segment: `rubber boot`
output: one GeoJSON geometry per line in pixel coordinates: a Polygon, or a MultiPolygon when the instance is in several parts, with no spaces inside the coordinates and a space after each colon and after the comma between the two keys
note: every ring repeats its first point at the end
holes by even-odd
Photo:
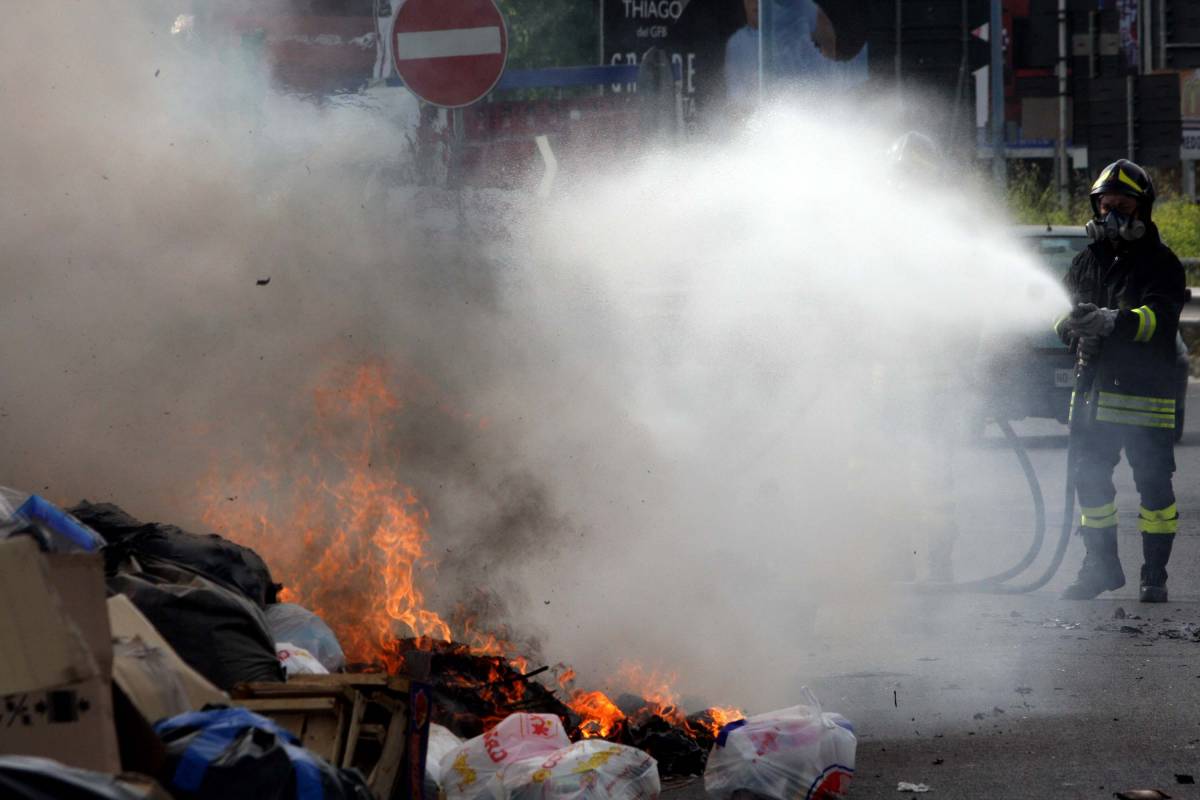
{"type": "Polygon", "coordinates": [[[1125,578],[1117,552],[1117,527],[1105,528],[1082,528],[1081,533],[1086,549],[1085,558],[1074,583],[1063,592],[1062,599],[1075,600],[1093,599],[1103,592],[1118,589],[1125,585],[1125,578]]]}
{"type": "Polygon", "coordinates": [[[1142,540],[1144,562],[1141,569],[1140,591],[1139,595],[1142,602],[1157,603],[1164,603],[1168,601],[1168,593],[1166,585],[1168,575],[1166,569],[1172,549],[1175,534],[1142,533],[1142,540]]]}

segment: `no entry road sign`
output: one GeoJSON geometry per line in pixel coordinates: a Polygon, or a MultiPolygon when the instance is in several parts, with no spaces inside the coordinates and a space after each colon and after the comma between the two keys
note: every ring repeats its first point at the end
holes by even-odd
{"type": "Polygon", "coordinates": [[[407,87],[426,102],[451,108],[469,105],[484,97],[496,84],[504,70],[508,44],[504,18],[493,0],[406,0],[396,13],[392,33],[392,49],[395,68],[407,87]]]}

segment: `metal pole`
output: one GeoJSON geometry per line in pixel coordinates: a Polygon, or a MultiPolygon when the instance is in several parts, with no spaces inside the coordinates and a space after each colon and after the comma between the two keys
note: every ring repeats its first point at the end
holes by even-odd
{"type": "MultiPolygon", "coordinates": [[[[463,150],[465,139],[465,124],[463,107],[451,109],[450,119],[451,129],[449,161],[449,167],[447,177],[447,188],[462,189],[464,181],[461,172],[463,150]]],[[[459,199],[461,205],[461,193],[459,199]]]]}
{"type": "Polygon", "coordinates": [[[1142,0],[1138,18],[1140,58],[1141,67],[1139,72],[1146,74],[1153,72],[1153,35],[1154,29],[1153,0],[1142,0]]]}
{"type": "Polygon", "coordinates": [[[1069,203],[1069,169],[1066,144],[1067,130],[1067,23],[1066,0],[1058,0],[1058,61],[1057,65],[1058,81],[1058,133],[1056,159],[1059,201],[1060,208],[1067,210],[1069,203]]]}
{"type": "Polygon", "coordinates": [[[605,14],[605,0],[599,0],[598,8],[599,18],[599,40],[598,44],[599,48],[597,64],[603,65],[606,63],[605,58],[605,38],[604,34],[605,14]]]}
{"type": "Polygon", "coordinates": [[[895,0],[895,57],[894,70],[897,87],[901,86],[902,77],[902,0],[895,0]]]}
{"type": "Polygon", "coordinates": [[[1166,3],[1161,1],[1158,5],[1158,17],[1157,30],[1159,42],[1159,60],[1158,65],[1160,69],[1165,69],[1167,65],[1166,60],[1166,3]]]}
{"type": "Polygon", "coordinates": [[[968,18],[968,0],[961,0],[960,9],[960,59],[953,114],[950,125],[951,134],[950,139],[957,144],[957,132],[962,112],[965,84],[969,64],[968,51],[970,36],[968,18]]]}
{"type": "Polygon", "coordinates": [[[1134,89],[1135,83],[1133,75],[1126,75],[1126,93],[1127,159],[1131,161],[1136,161],[1135,154],[1135,144],[1134,95],[1134,89]]]}
{"type": "Polygon", "coordinates": [[[759,80],[760,102],[766,98],[769,90],[771,74],[774,62],[773,31],[773,8],[774,0],[758,0],[759,12],[759,80]]]}
{"type": "Polygon", "coordinates": [[[1088,11],[1088,50],[1089,78],[1093,79],[1097,77],[1098,71],[1097,67],[1099,55],[1098,37],[1096,29],[1096,24],[1098,12],[1094,11],[1088,11]]]}
{"type": "Polygon", "coordinates": [[[759,0],[759,16],[757,32],[758,54],[758,100],[760,105],[762,104],[765,88],[765,58],[764,35],[764,25],[765,19],[763,13],[763,7],[765,3],[759,0]]]}
{"type": "Polygon", "coordinates": [[[989,28],[990,51],[991,105],[992,129],[993,175],[998,187],[1003,190],[1007,187],[1007,173],[1005,147],[1005,114],[1003,36],[1002,0],[991,0],[991,10],[989,28]]]}

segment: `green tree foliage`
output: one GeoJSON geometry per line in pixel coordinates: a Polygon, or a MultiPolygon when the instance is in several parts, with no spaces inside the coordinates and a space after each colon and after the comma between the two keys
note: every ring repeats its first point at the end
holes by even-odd
{"type": "Polygon", "coordinates": [[[506,17],[509,35],[509,68],[533,68],[590,65],[599,62],[600,25],[598,0],[498,0],[498,4],[506,17]]]}
{"type": "MultiPolygon", "coordinates": [[[[1200,206],[1183,197],[1174,196],[1165,199],[1156,204],[1153,214],[1163,239],[1181,258],[1200,258],[1200,206]]],[[[1200,284],[1200,276],[1189,270],[1189,282],[1193,285],[1200,284]]]]}

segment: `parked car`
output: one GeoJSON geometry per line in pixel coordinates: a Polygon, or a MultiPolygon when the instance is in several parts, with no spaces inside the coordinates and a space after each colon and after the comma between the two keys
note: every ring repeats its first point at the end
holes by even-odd
{"type": "MultiPolygon", "coordinates": [[[[1051,418],[1066,424],[1074,378],[1074,358],[1053,332],[1048,321],[1045,332],[1029,337],[1021,345],[993,355],[989,367],[988,414],[1010,420],[1028,418],[1051,418]]],[[[1015,231],[1040,258],[1043,267],[1058,279],[1064,277],[1075,255],[1085,248],[1089,241],[1082,226],[1021,226],[1015,231]]],[[[1181,336],[1176,334],[1176,440],[1182,439],[1189,370],[1188,352],[1181,336]]]]}

